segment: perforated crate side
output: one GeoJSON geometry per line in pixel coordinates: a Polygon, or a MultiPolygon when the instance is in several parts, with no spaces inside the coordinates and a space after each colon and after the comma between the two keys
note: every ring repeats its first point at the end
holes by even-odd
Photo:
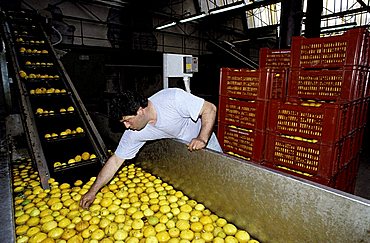
{"type": "Polygon", "coordinates": [[[362,126],[361,123],[363,108],[363,99],[359,99],[361,100],[356,100],[350,103],[349,115],[350,121],[349,126],[350,124],[349,131],[352,132],[356,130],[362,126]]]}
{"type": "Polygon", "coordinates": [[[341,168],[335,177],[335,184],[334,188],[343,191],[354,194],[354,192],[358,171],[360,156],[360,154],[357,154],[352,160],[352,161],[345,166],[346,167],[341,168]]]}
{"type": "Polygon", "coordinates": [[[361,47],[364,45],[367,34],[367,30],[364,28],[357,28],[346,31],[343,35],[318,38],[307,38],[299,36],[295,36],[292,38],[291,59],[292,68],[339,68],[345,66],[354,65],[363,66],[367,65],[365,56],[367,56],[360,53],[366,51],[361,47]]]}
{"type": "Polygon", "coordinates": [[[360,127],[365,126],[367,123],[368,110],[370,98],[364,98],[362,102],[362,106],[360,114],[360,127]]]}
{"type": "Polygon", "coordinates": [[[339,164],[341,150],[340,143],[327,145],[316,143],[312,143],[286,138],[273,133],[267,132],[266,141],[266,159],[265,163],[270,164],[282,170],[285,170],[289,173],[308,178],[315,177],[319,177],[329,179],[333,177],[337,173],[339,164]]]}
{"type": "Polygon", "coordinates": [[[237,98],[248,99],[252,100],[257,98],[259,89],[260,79],[260,74],[259,70],[238,69],[228,68],[221,68],[220,75],[220,95],[232,97],[237,98]]]}
{"type": "Polygon", "coordinates": [[[242,129],[238,127],[221,123],[218,127],[218,137],[220,144],[223,149],[224,153],[234,154],[242,157],[255,163],[259,163],[264,160],[265,133],[261,131],[255,130],[242,129]]]}
{"type": "Polygon", "coordinates": [[[259,98],[264,99],[272,99],[284,101],[286,97],[287,91],[288,73],[288,69],[281,69],[275,68],[277,69],[268,69],[264,72],[261,72],[261,88],[262,88],[259,93],[259,98]]]}
{"type": "Polygon", "coordinates": [[[263,69],[253,70],[243,69],[221,68],[220,75],[220,82],[219,93],[220,95],[235,98],[248,100],[265,99],[277,99],[284,100],[286,95],[287,79],[288,74],[287,70],[277,69],[263,69]]]}
{"type": "Polygon", "coordinates": [[[282,69],[286,69],[290,68],[290,62],[291,50],[289,49],[276,49],[264,48],[260,48],[259,55],[259,68],[265,68],[282,69]]]}
{"type": "Polygon", "coordinates": [[[299,69],[291,70],[289,76],[289,81],[288,96],[300,99],[309,99],[331,101],[350,101],[362,98],[364,97],[365,90],[367,79],[367,71],[360,68],[344,68],[336,70],[329,70],[325,69],[319,70],[311,70],[299,69]]]}
{"type": "Polygon", "coordinates": [[[223,96],[220,96],[219,99],[218,118],[218,122],[220,123],[232,125],[244,128],[252,129],[265,130],[266,128],[266,115],[268,104],[268,100],[259,100],[249,101],[239,100],[223,96]]]}
{"type": "Polygon", "coordinates": [[[267,130],[280,134],[299,137],[307,139],[314,139],[321,143],[328,144],[335,143],[350,133],[350,116],[349,118],[350,103],[338,104],[330,104],[322,103],[320,107],[306,106],[301,105],[306,103],[293,104],[276,101],[270,101],[267,122],[267,130]]]}
{"type": "Polygon", "coordinates": [[[264,161],[261,165],[265,167],[270,168],[276,171],[277,171],[291,175],[306,179],[307,180],[323,185],[334,188],[335,186],[336,181],[334,176],[329,178],[324,178],[317,175],[315,176],[308,176],[303,173],[301,173],[298,171],[288,170],[287,168],[283,168],[274,164],[264,161]]]}

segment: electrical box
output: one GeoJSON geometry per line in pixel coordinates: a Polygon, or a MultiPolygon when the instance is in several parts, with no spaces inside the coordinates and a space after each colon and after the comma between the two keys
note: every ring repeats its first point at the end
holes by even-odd
{"type": "Polygon", "coordinates": [[[189,57],[187,56],[182,58],[185,60],[183,60],[184,68],[184,73],[191,73],[198,72],[198,57],[189,57]]]}

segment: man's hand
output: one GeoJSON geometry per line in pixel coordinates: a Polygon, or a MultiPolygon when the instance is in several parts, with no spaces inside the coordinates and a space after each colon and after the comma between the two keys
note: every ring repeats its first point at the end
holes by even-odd
{"type": "Polygon", "coordinates": [[[124,160],[119,158],[119,157],[114,154],[109,158],[107,162],[99,173],[96,180],[89,190],[82,198],[80,202],[80,206],[85,209],[89,207],[91,205],[95,198],[96,193],[100,190],[100,188],[107,184],[109,182],[120,167],[123,164],[124,160]]]}
{"type": "Polygon", "coordinates": [[[194,151],[199,150],[205,148],[207,144],[204,140],[197,138],[193,138],[189,144],[188,145],[188,150],[190,151],[194,151]]]}
{"type": "Polygon", "coordinates": [[[95,193],[90,191],[89,191],[81,198],[80,202],[80,206],[85,209],[89,208],[89,207],[93,202],[95,198],[95,193]]]}

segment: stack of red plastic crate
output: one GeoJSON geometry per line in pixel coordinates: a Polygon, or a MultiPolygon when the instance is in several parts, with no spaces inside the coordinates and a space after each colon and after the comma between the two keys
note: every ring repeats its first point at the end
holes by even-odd
{"type": "Polygon", "coordinates": [[[259,70],[225,68],[221,68],[219,102],[218,131],[218,138],[225,152],[235,156],[249,160],[256,163],[261,163],[264,159],[264,153],[266,133],[267,112],[270,100],[282,100],[285,96],[287,70],[290,64],[290,50],[279,50],[275,53],[267,48],[261,50],[265,59],[259,70]]]}
{"type": "Polygon", "coordinates": [[[265,165],[281,170],[348,192],[353,192],[357,173],[360,151],[366,118],[368,102],[368,89],[369,37],[366,29],[359,28],[350,30],[339,36],[320,38],[293,37],[291,53],[291,67],[289,71],[287,97],[286,102],[276,102],[272,101],[269,107],[267,129],[266,158],[265,165]]]}
{"type": "Polygon", "coordinates": [[[260,69],[255,71],[241,69],[237,70],[222,68],[221,72],[218,135],[225,152],[246,157],[254,162],[348,192],[353,192],[358,168],[359,158],[370,95],[369,74],[370,54],[369,33],[364,27],[347,31],[342,35],[320,38],[293,37],[291,50],[274,50],[263,48],[260,52],[260,69]],[[243,128],[261,135],[261,141],[243,135],[243,128]],[[244,102],[256,104],[254,110],[245,112],[244,102]],[[255,85],[250,82],[253,71],[255,75],[255,85]],[[248,141],[250,146],[244,146],[244,140],[248,141]],[[242,148],[248,148],[248,154],[242,148]]]}

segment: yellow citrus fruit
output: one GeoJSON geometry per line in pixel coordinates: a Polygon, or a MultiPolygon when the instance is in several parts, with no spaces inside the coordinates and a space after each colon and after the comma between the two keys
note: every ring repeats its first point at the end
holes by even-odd
{"type": "Polygon", "coordinates": [[[142,219],[134,219],[131,226],[133,229],[142,229],[144,225],[144,223],[142,219]]]}
{"type": "Polygon", "coordinates": [[[82,152],[81,158],[82,156],[82,160],[88,160],[90,157],[90,153],[88,152],[84,152],[83,154],[82,152]]]}
{"type": "Polygon", "coordinates": [[[42,225],[41,230],[46,233],[47,233],[58,226],[58,223],[56,221],[52,220],[52,221],[47,222],[42,225]]]}
{"type": "Polygon", "coordinates": [[[106,237],[107,236],[114,236],[115,232],[116,233],[118,229],[118,224],[114,222],[111,223],[104,229],[106,237]]]}
{"type": "Polygon", "coordinates": [[[91,239],[95,240],[99,240],[98,241],[102,239],[105,235],[104,231],[102,229],[99,229],[95,230],[93,233],[92,231],[91,238],[91,239]]]}
{"type": "Polygon", "coordinates": [[[31,227],[28,229],[26,235],[27,233],[27,236],[31,237],[35,235],[36,234],[42,230],[38,227],[36,225],[35,227],[31,227]]]}
{"type": "Polygon", "coordinates": [[[128,236],[128,232],[122,229],[118,229],[115,233],[113,237],[114,237],[115,240],[120,241],[124,241],[128,236]]]}
{"type": "Polygon", "coordinates": [[[243,230],[238,230],[236,234],[235,233],[235,238],[239,241],[237,242],[246,243],[250,240],[250,236],[249,233],[243,230]]]}
{"type": "Polygon", "coordinates": [[[76,130],[77,133],[83,133],[84,131],[81,127],[77,127],[76,130]]]}
{"type": "Polygon", "coordinates": [[[74,186],[81,186],[83,183],[83,181],[81,180],[76,180],[74,184],[74,186]]]}
{"type": "Polygon", "coordinates": [[[177,228],[172,228],[168,230],[169,235],[173,238],[175,238],[179,237],[180,233],[180,230],[177,228]]]}
{"type": "Polygon", "coordinates": [[[186,230],[182,230],[180,234],[180,238],[184,240],[188,240],[191,241],[194,237],[194,232],[188,229],[184,229],[186,230]]]}
{"type": "Polygon", "coordinates": [[[223,225],[223,229],[227,236],[228,235],[235,235],[237,233],[237,229],[236,226],[235,226],[232,224],[229,223],[227,224],[224,226],[223,225]]]}
{"type": "Polygon", "coordinates": [[[158,232],[156,235],[157,240],[158,238],[158,242],[168,242],[171,238],[168,232],[166,231],[160,231],[162,232],[158,232]]]}
{"type": "Polygon", "coordinates": [[[110,198],[106,197],[104,198],[100,201],[100,205],[103,207],[109,207],[113,202],[114,201],[110,198]]]}
{"type": "Polygon", "coordinates": [[[54,204],[51,206],[51,209],[54,211],[59,211],[61,208],[62,210],[63,204],[62,202],[58,202],[54,204]]]}
{"type": "Polygon", "coordinates": [[[53,239],[59,239],[63,233],[65,231],[61,228],[58,227],[54,228],[48,232],[48,237],[52,238],[53,239]]]}
{"type": "Polygon", "coordinates": [[[193,230],[195,232],[201,232],[203,228],[203,224],[200,222],[196,222],[192,223],[190,227],[192,231],[193,230]]]}
{"type": "Polygon", "coordinates": [[[35,242],[33,243],[39,243],[46,239],[47,238],[47,234],[43,232],[38,232],[29,239],[29,242],[31,243],[35,242]]]}
{"type": "Polygon", "coordinates": [[[29,226],[27,225],[23,225],[16,227],[16,235],[22,235],[26,234],[29,228],[29,226]]]}
{"type": "Polygon", "coordinates": [[[37,226],[39,224],[40,220],[40,218],[38,217],[31,217],[26,223],[27,225],[31,227],[33,226],[37,226]]]}
{"type": "Polygon", "coordinates": [[[212,242],[212,241],[214,237],[213,233],[209,232],[202,232],[201,234],[202,240],[203,238],[205,242],[212,242]]]}
{"type": "Polygon", "coordinates": [[[26,214],[24,214],[22,215],[15,220],[15,221],[17,225],[21,225],[25,224],[28,219],[29,221],[30,215],[26,214]]]}
{"type": "Polygon", "coordinates": [[[82,159],[80,155],[76,155],[78,156],[75,156],[74,160],[77,162],[81,161],[81,159],[82,159]]]}
{"type": "Polygon", "coordinates": [[[75,231],[77,230],[71,229],[66,229],[63,233],[61,237],[61,239],[65,240],[69,240],[70,239],[74,236],[75,236],[77,232],[75,231]]]}
{"type": "Polygon", "coordinates": [[[89,223],[87,221],[81,220],[83,221],[78,222],[75,227],[76,230],[81,232],[82,231],[85,229],[89,227],[89,223]]]}
{"type": "Polygon", "coordinates": [[[66,228],[70,223],[71,225],[71,220],[67,218],[65,218],[61,219],[58,223],[58,227],[62,228],[66,228]]]}

